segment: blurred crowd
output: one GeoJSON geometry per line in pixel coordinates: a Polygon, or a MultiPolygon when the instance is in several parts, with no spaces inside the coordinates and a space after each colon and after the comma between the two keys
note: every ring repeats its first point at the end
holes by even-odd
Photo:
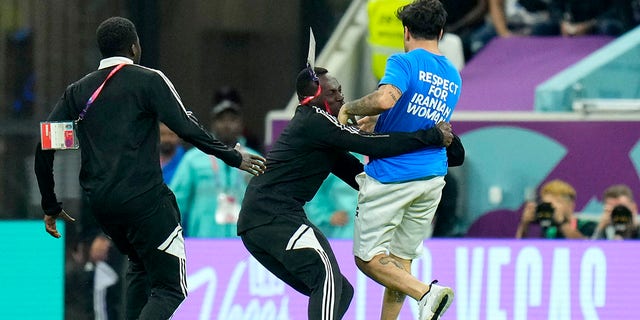
{"type": "Polygon", "coordinates": [[[469,60],[494,38],[499,37],[528,36],[563,36],[570,37],[590,35],[618,36],[636,27],[640,22],[640,1],[634,0],[596,0],[590,1],[568,0],[442,0],[449,14],[445,31],[459,36],[463,45],[465,59],[469,60]]]}

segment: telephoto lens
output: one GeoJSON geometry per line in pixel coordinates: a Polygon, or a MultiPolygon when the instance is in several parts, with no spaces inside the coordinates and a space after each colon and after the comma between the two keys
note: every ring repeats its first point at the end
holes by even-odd
{"type": "Polygon", "coordinates": [[[611,216],[611,222],[614,227],[616,233],[619,234],[626,232],[628,227],[632,220],[632,214],[630,210],[626,206],[622,205],[617,205],[612,209],[611,216]]]}
{"type": "Polygon", "coordinates": [[[541,227],[545,228],[550,227],[553,223],[554,207],[548,202],[542,202],[537,205],[535,213],[536,213],[536,220],[540,225],[541,227]]]}

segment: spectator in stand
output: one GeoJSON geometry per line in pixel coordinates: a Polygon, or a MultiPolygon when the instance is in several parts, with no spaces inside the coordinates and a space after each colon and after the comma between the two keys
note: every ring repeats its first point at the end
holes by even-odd
{"type": "Polygon", "coordinates": [[[618,13],[622,18],[622,20],[625,32],[635,28],[640,24],[640,0],[616,0],[616,9],[618,13]]]}
{"type": "MultiPolygon", "coordinates": [[[[219,88],[214,92],[212,105],[218,105],[224,101],[230,101],[236,104],[238,108],[242,109],[243,104],[243,100],[238,90],[234,87],[228,85],[224,85],[219,88]]],[[[248,147],[261,153],[264,153],[264,148],[258,137],[253,133],[249,131],[247,127],[243,125],[243,129],[242,136],[244,141],[244,145],[248,147]]]]}
{"type": "Polygon", "coordinates": [[[485,23],[485,17],[488,12],[488,0],[441,0],[448,14],[445,26],[445,32],[458,35],[462,41],[465,59],[467,61],[472,57],[471,46],[471,36],[475,30],[479,29],[485,23]]]}
{"type": "Polygon", "coordinates": [[[586,239],[592,236],[596,225],[593,221],[585,220],[577,218],[574,212],[575,208],[576,192],[572,186],[562,180],[556,179],[545,183],[539,191],[540,203],[528,202],[525,204],[521,219],[516,234],[516,238],[526,238],[531,224],[539,224],[542,229],[542,238],[553,239],[586,239]]]}
{"type": "Polygon", "coordinates": [[[548,0],[489,0],[488,4],[489,12],[489,20],[485,22],[485,25],[475,31],[471,36],[471,51],[474,55],[496,36],[503,37],[537,35],[548,35],[548,29],[539,26],[546,26],[550,19],[548,8],[548,0]]]}
{"type": "Polygon", "coordinates": [[[606,189],[603,196],[603,211],[597,227],[591,239],[608,239],[612,240],[635,239],[639,238],[639,231],[637,205],[634,200],[633,194],[631,190],[628,186],[621,184],[613,185],[606,189]]]}
{"type": "MultiPolygon", "coordinates": [[[[197,149],[193,148],[187,152],[178,167],[174,178],[170,186],[175,195],[183,219],[184,234],[189,237],[205,237],[218,238],[237,237],[236,222],[245,190],[252,175],[232,168],[220,159],[209,155],[197,149]]],[[[257,152],[247,147],[242,134],[244,126],[240,108],[234,101],[224,99],[211,109],[211,129],[212,135],[229,147],[239,144],[242,150],[257,154],[257,152]]]]}
{"type": "Polygon", "coordinates": [[[123,309],[122,282],[124,261],[113,247],[110,239],[101,233],[88,241],[82,241],[71,252],[72,259],[67,262],[66,269],[67,284],[65,288],[65,299],[67,303],[65,307],[65,318],[77,320],[95,320],[124,319],[123,309]],[[112,257],[115,253],[116,257],[112,257]]]}
{"type": "Polygon", "coordinates": [[[629,25],[625,26],[626,17],[631,11],[630,5],[631,1],[617,0],[592,0],[588,1],[576,0],[551,0],[549,6],[551,18],[546,24],[542,24],[549,34],[566,36],[601,35],[617,36],[629,29],[629,25]]]}

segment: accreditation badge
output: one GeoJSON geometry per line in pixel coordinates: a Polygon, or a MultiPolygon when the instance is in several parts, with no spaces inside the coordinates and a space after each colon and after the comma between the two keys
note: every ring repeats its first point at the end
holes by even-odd
{"type": "Polygon", "coordinates": [[[40,122],[40,131],[42,150],[57,150],[78,149],[79,145],[76,132],[77,126],[77,121],[57,121],[55,122],[40,122]]]}
{"type": "Polygon", "coordinates": [[[215,220],[217,224],[233,224],[237,222],[239,215],[240,210],[240,206],[235,197],[225,193],[220,193],[217,198],[217,208],[215,214],[215,220]]]}

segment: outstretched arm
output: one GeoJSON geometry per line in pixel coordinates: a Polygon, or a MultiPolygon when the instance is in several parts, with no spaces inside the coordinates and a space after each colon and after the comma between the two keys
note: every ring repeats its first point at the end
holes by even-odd
{"type": "Polygon", "coordinates": [[[313,138],[322,146],[342,149],[377,158],[393,156],[428,147],[444,147],[450,144],[453,138],[453,134],[449,123],[443,122],[427,130],[421,130],[414,132],[400,132],[380,134],[371,134],[359,130],[355,127],[339,124],[336,118],[322,111],[318,111],[318,115],[312,117],[309,127],[315,128],[312,134],[313,138]]]}
{"type": "Polygon", "coordinates": [[[356,190],[360,189],[355,179],[356,175],[364,171],[364,165],[353,155],[346,151],[340,155],[336,161],[334,166],[331,171],[334,175],[356,190]]]}
{"type": "Polygon", "coordinates": [[[211,136],[200,124],[195,116],[185,108],[180,98],[177,94],[170,80],[159,71],[157,71],[157,75],[153,77],[150,86],[152,105],[158,115],[159,120],[164,123],[184,140],[192,144],[199,149],[206,153],[219,158],[229,165],[248,172],[254,175],[258,175],[264,172],[264,159],[260,156],[247,153],[227,146],[216,138],[211,136]]]}

